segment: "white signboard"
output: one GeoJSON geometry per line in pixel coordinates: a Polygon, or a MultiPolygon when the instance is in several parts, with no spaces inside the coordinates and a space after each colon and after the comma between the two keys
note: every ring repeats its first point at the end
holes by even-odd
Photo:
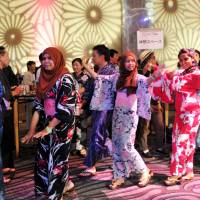
{"type": "Polygon", "coordinates": [[[164,43],[164,39],[163,30],[159,29],[151,29],[147,28],[145,29],[141,29],[138,31],[137,32],[137,48],[140,49],[163,49],[164,43]]]}

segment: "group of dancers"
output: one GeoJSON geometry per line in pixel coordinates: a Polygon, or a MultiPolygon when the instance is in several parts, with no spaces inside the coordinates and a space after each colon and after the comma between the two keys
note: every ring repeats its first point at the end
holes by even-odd
{"type": "MultiPolygon", "coordinates": [[[[138,64],[136,55],[132,52],[128,51],[124,53],[120,58],[119,66],[115,65],[110,62],[110,50],[104,45],[98,45],[93,48],[92,61],[85,58],[81,61],[85,71],[92,78],[93,88],[89,108],[92,114],[92,121],[91,135],[87,153],[84,163],[87,168],[79,174],[82,178],[96,175],[96,165],[97,161],[108,155],[108,148],[105,143],[112,132],[112,141],[113,179],[108,187],[113,190],[121,187],[133,171],[140,175],[138,182],[138,187],[143,187],[147,186],[153,175],[153,171],[147,166],[135,147],[135,140],[139,117],[150,121],[151,116],[151,98],[167,103],[175,103],[175,117],[172,138],[172,151],[170,169],[171,175],[165,181],[165,185],[174,185],[184,180],[190,180],[194,177],[193,166],[193,160],[195,149],[195,145],[200,117],[200,96],[198,92],[200,89],[200,70],[197,62],[195,50],[191,49],[181,49],[178,55],[179,63],[178,62],[179,69],[169,72],[166,67],[155,66],[152,74],[148,77],[138,74],[138,64]],[[99,70],[94,70],[93,65],[97,66],[99,70]]],[[[70,182],[69,177],[69,160],[70,147],[76,125],[75,113],[79,96],[74,77],[65,66],[65,60],[62,54],[57,48],[49,47],[43,51],[40,56],[41,60],[41,69],[39,81],[37,85],[32,119],[28,134],[22,138],[22,143],[28,143],[34,138],[38,139],[38,148],[34,170],[35,190],[36,197],[40,199],[59,200],[63,198],[63,194],[66,186],[70,182]]]]}

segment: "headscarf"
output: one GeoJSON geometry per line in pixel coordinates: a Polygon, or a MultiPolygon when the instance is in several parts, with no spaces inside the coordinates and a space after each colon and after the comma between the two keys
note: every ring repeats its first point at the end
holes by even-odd
{"type": "Polygon", "coordinates": [[[41,72],[38,85],[37,84],[36,96],[41,99],[42,98],[44,98],[45,93],[51,89],[59,78],[63,76],[65,74],[69,73],[68,69],[66,68],[65,67],[65,60],[62,54],[57,48],[53,47],[49,47],[44,50],[42,54],[43,56],[46,54],[50,55],[50,56],[54,63],[54,69],[52,70],[47,70],[43,67],[41,67],[41,72]]]}
{"type": "Polygon", "coordinates": [[[121,57],[120,64],[120,74],[119,78],[117,82],[117,90],[125,89],[126,87],[127,91],[127,95],[128,95],[132,94],[136,92],[137,84],[137,80],[136,80],[138,72],[137,73],[138,67],[137,60],[135,54],[129,51],[128,51],[124,53],[125,54],[121,57]],[[136,66],[132,71],[128,71],[125,67],[126,58],[131,57],[135,58],[136,62],[136,66]]]}

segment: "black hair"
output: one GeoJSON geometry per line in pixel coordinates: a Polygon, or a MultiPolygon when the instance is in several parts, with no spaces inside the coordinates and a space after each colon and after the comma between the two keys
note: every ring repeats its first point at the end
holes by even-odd
{"type": "Polygon", "coordinates": [[[100,56],[103,55],[104,55],[104,57],[105,61],[109,62],[110,60],[110,51],[105,45],[101,44],[99,45],[97,45],[93,47],[93,51],[95,51],[96,50],[100,56]]]}
{"type": "Polygon", "coordinates": [[[94,65],[94,71],[97,73],[99,69],[99,66],[98,65],[94,65]]]}
{"type": "Polygon", "coordinates": [[[114,55],[120,53],[118,51],[114,49],[110,49],[110,57],[112,57],[113,59],[114,55]]]}
{"type": "Polygon", "coordinates": [[[6,52],[6,50],[4,46],[0,46],[0,55],[4,55],[6,52]]]}
{"type": "Polygon", "coordinates": [[[43,59],[43,53],[40,53],[39,56],[39,61],[41,62],[43,59]]]}
{"type": "Polygon", "coordinates": [[[75,58],[74,60],[73,58],[72,65],[76,62],[79,62],[82,66],[82,59],[80,58],[75,58]]]}
{"type": "MultiPolygon", "coordinates": [[[[200,51],[196,49],[195,50],[195,51],[199,56],[200,58],[200,51]]],[[[198,66],[200,67],[200,62],[199,60],[198,66]]]]}
{"type": "Polygon", "coordinates": [[[28,61],[27,64],[27,69],[29,70],[32,65],[37,63],[33,62],[35,61],[28,61]]]}

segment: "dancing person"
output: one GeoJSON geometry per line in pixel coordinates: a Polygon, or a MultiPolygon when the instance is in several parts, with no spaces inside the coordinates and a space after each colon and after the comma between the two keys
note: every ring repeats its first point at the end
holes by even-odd
{"type": "Polygon", "coordinates": [[[34,138],[38,138],[38,151],[36,156],[36,160],[34,173],[35,181],[35,192],[37,197],[42,197],[46,195],[49,200],[58,200],[62,199],[64,187],[69,177],[68,174],[68,160],[70,149],[71,140],[73,136],[75,121],[74,112],[75,114],[75,108],[76,96],[74,79],[65,66],[65,61],[63,55],[57,48],[49,47],[43,51],[41,73],[36,92],[36,98],[34,104],[34,112],[28,134],[22,139],[22,143],[28,143],[34,138]],[[35,128],[40,121],[40,127],[35,128]]]}
{"type": "Polygon", "coordinates": [[[8,66],[9,62],[9,58],[8,53],[5,48],[6,47],[0,46],[0,80],[3,86],[3,103],[2,101],[3,107],[2,105],[3,113],[3,133],[1,149],[2,153],[3,167],[3,173],[9,175],[9,177],[4,176],[4,183],[6,183],[10,182],[10,180],[14,178],[16,169],[15,170],[14,163],[13,152],[15,149],[14,127],[13,112],[13,107],[14,97],[22,92],[22,90],[19,86],[14,88],[11,92],[11,87],[10,83],[3,70],[4,68],[8,66]]]}
{"type": "Polygon", "coordinates": [[[74,136],[72,142],[73,143],[75,143],[75,149],[81,156],[85,156],[86,154],[86,150],[83,144],[84,140],[85,137],[86,139],[86,132],[84,136],[84,130],[82,126],[82,123],[85,117],[84,114],[85,114],[83,108],[82,110],[82,105],[84,98],[83,99],[84,95],[86,89],[90,83],[90,78],[83,70],[82,59],[78,58],[76,58],[72,61],[72,65],[74,72],[73,74],[72,74],[77,83],[77,88],[79,96],[80,95],[77,101],[76,108],[76,123],[74,136]]]}
{"type": "Polygon", "coordinates": [[[113,114],[112,133],[112,146],[113,150],[112,154],[113,158],[113,180],[109,187],[111,189],[115,189],[122,186],[125,182],[125,178],[130,176],[130,173],[134,171],[140,173],[141,177],[137,186],[144,187],[149,183],[150,179],[153,174],[149,168],[147,167],[142,158],[137,151],[134,146],[135,142],[136,131],[138,123],[139,116],[149,120],[151,116],[150,105],[150,101],[151,97],[148,91],[148,87],[153,80],[151,77],[147,78],[145,76],[137,74],[138,66],[136,56],[131,52],[126,52],[122,57],[120,63],[120,75],[117,82],[116,87],[117,92],[116,97],[115,106],[113,114]]]}
{"type": "Polygon", "coordinates": [[[170,103],[175,102],[175,119],[173,128],[172,139],[172,149],[170,170],[171,176],[166,179],[165,182],[166,185],[174,185],[182,181],[186,180],[190,180],[194,177],[193,166],[193,160],[195,149],[195,141],[199,124],[200,108],[200,100],[197,92],[200,88],[200,71],[198,67],[197,63],[195,59],[195,53],[193,49],[181,49],[178,55],[179,62],[181,70],[169,73],[164,71],[159,70],[154,78],[157,78],[153,84],[153,99],[160,100],[166,103],[170,103]]]}
{"type": "Polygon", "coordinates": [[[94,85],[95,83],[92,99],[90,104],[90,108],[92,111],[92,128],[90,142],[88,152],[84,163],[88,168],[81,173],[80,172],[80,176],[91,176],[96,174],[96,165],[95,167],[96,162],[104,156],[107,156],[109,153],[108,148],[105,143],[109,135],[109,124],[111,124],[112,118],[112,114],[114,106],[115,92],[115,86],[116,82],[115,78],[108,80],[104,80],[101,75],[116,75],[117,73],[115,67],[111,64],[109,64],[110,54],[109,49],[104,45],[98,45],[93,48],[93,53],[92,55],[94,64],[99,66],[98,74],[93,70],[88,65],[84,63],[85,68],[91,75],[95,80],[94,85]]]}
{"type": "MultiPolygon", "coordinates": [[[[156,134],[156,137],[155,150],[160,153],[164,153],[164,147],[163,149],[164,143],[164,122],[162,108],[161,103],[152,99],[151,100],[151,109],[152,113],[150,121],[141,117],[140,117],[139,121],[138,130],[138,140],[140,149],[142,152],[142,156],[145,158],[154,158],[149,149],[148,142],[148,136],[150,132],[150,123],[152,123],[154,129],[156,134]]],[[[149,77],[157,68],[157,64],[154,52],[146,50],[140,53],[140,67],[144,76],[149,77]]]]}

